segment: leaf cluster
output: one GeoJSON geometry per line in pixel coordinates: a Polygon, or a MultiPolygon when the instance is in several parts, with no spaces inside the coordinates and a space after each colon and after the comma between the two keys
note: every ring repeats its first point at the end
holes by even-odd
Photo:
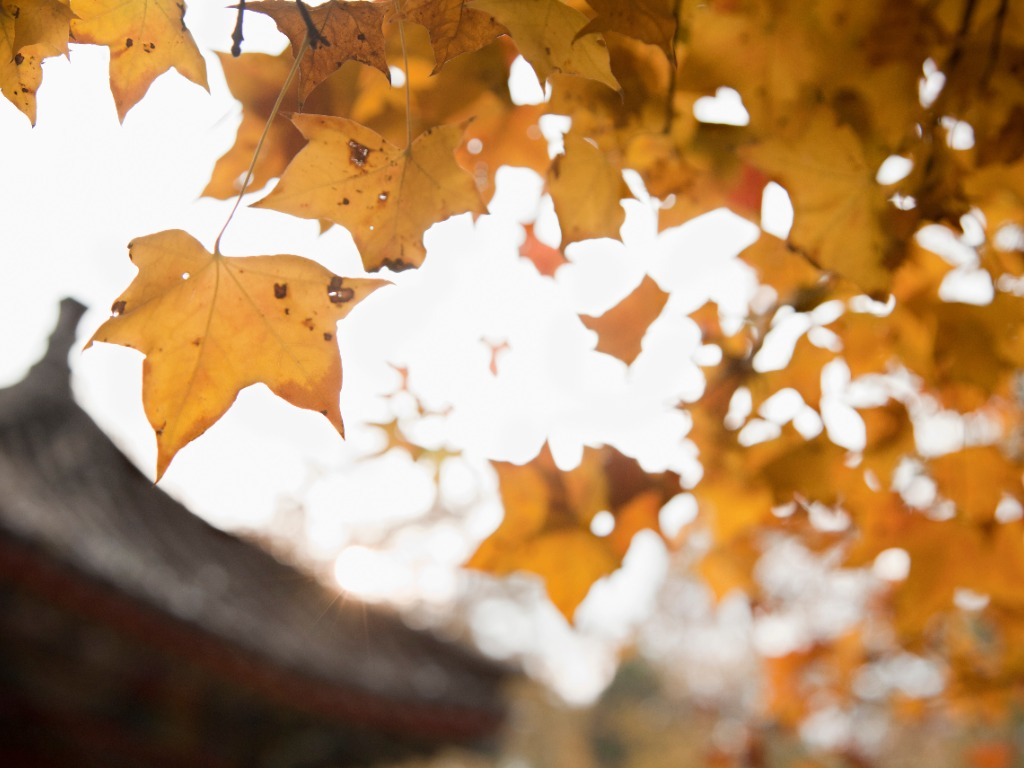
{"type": "MultiPolygon", "coordinates": [[[[887,550],[906,553],[910,570],[884,584],[885,613],[901,647],[944,660],[950,697],[1013,697],[1024,679],[1024,548],[1020,376],[1024,354],[1024,7],[1008,0],[816,0],[615,1],[611,0],[332,0],[310,8],[295,0],[262,0],[244,8],[271,17],[291,42],[290,52],[220,57],[243,114],[236,143],[217,163],[205,194],[225,198],[280,180],[256,206],[348,228],[368,271],[415,269],[427,256],[422,234],[451,215],[483,215],[501,165],[530,168],[544,178],[562,234],[557,249],[527,231],[522,253],[551,276],[573,242],[619,237],[631,173],[659,204],[659,228],[668,229],[723,206],[760,225],[763,193],[770,181],[787,190],[794,222],[783,238],[766,232],[738,257],[760,284],[743,317],[725,317],[710,303],[691,313],[705,348],[719,352],[698,402],[677,404],[692,416],[688,439],[699,450],[704,477],[685,489],[675,473],[651,474],[610,446],[588,449],[579,468],[561,471],[546,450],[524,467],[495,463],[507,517],[469,563],[499,574],[523,569],[541,575],[556,606],[569,618],[594,582],[617,568],[636,530],[657,529],[673,547],[699,549],[698,570],[719,597],[739,588],[770,611],[755,570],[764,548],[779,535],[794,536],[848,568],[868,568],[887,550]],[[842,403],[864,434],[850,443],[825,427],[836,396],[822,384],[838,371],[873,387],[866,401],[842,403]],[[509,91],[510,65],[521,55],[548,91],[542,104],[516,104],[509,91]],[[659,527],[658,510],[678,492],[691,493],[700,509],[695,523],[671,535],[659,527]],[[939,410],[956,417],[963,436],[955,451],[922,443],[923,425],[939,410]],[[783,321],[802,327],[786,365],[768,370],[761,352],[783,321]],[[699,104],[731,92],[743,103],[743,120],[702,119],[699,104]],[[550,157],[538,121],[548,114],[571,119],[561,151],[550,157]],[[616,520],[610,537],[592,531],[595,515],[607,512],[616,520]],[[986,287],[979,295],[955,293],[965,276],[986,287]],[[771,406],[783,395],[800,404],[786,416],[771,406]],[[981,609],[960,608],[965,593],[983,597],[981,609]]],[[[159,475],[177,451],[222,415],[240,388],[260,380],[297,405],[321,411],[341,430],[335,322],[382,281],[335,276],[295,256],[225,258],[178,231],[139,237],[129,249],[140,272],[94,339],[133,346],[146,354],[145,408],[160,442],[159,475]]],[[[184,5],[166,0],[1,0],[0,91],[32,120],[43,58],[67,54],[67,40],[110,47],[112,91],[122,119],[157,74],[171,67],[205,87],[205,66],[183,23],[184,5]]],[[[649,276],[618,307],[584,322],[599,334],[598,350],[632,363],[649,325],[672,306],[670,295],[649,276]]],[[[814,653],[854,665],[878,652],[855,631],[831,657],[828,639],[814,653]]],[[[779,690],[797,689],[802,662],[773,679],[779,690]]],[[[783,721],[785,697],[769,694],[783,721]]]]}

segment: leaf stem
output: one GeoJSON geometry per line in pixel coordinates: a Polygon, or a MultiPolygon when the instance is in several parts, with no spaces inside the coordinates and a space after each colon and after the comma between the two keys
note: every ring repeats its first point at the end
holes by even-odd
{"type": "Polygon", "coordinates": [[[675,0],[673,7],[673,13],[676,24],[672,40],[672,54],[669,58],[669,65],[670,69],[665,108],[665,115],[662,133],[666,135],[670,133],[675,116],[674,99],[677,81],[678,61],[676,49],[679,43],[681,26],[681,15],[683,0],[675,0]]]}
{"type": "Polygon", "coordinates": [[[227,228],[231,222],[241,203],[248,186],[251,182],[258,159],[270,129],[279,112],[285,96],[298,70],[303,56],[310,44],[310,37],[307,33],[296,54],[294,62],[282,86],[254,152],[253,157],[243,181],[234,205],[216,239],[213,251],[214,257],[220,257],[220,242],[227,228]]]}
{"type": "Polygon", "coordinates": [[[238,58],[241,54],[241,45],[244,39],[243,34],[243,19],[246,8],[246,0],[239,0],[236,24],[231,38],[233,42],[231,50],[232,56],[238,58]]]}
{"type": "Polygon", "coordinates": [[[403,12],[402,12],[400,0],[393,0],[398,26],[400,42],[402,51],[405,80],[404,86],[405,90],[406,114],[407,141],[406,148],[407,151],[411,148],[413,137],[411,114],[411,89],[409,63],[408,53],[405,34],[403,12]]]}

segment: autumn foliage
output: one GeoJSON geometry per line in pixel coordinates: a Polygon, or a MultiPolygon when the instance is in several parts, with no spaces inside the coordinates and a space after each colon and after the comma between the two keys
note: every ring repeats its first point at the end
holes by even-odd
{"type": "MultiPolygon", "coordinates": [[[[803,716],[786,691],[803,691],[810,655],[833,670],[836,690],[848,697],[857,665],[897,648],[944,659],[948,700],[1006,706],[1024,691],[1024,535],[1021,436],[1021,377],[1024,349],[1024,4],[1007,0],[712,0],[696,3],[661,0],[333,0],[311,7],[293,0],[246,2],[244,14],[267,14],[291,41],[283,54],[219,54],[226,77],[244,112],[236,143],[217,163],[205,194],[224,199],[281,179],[256,205],[349,230],[367,271],[415,269],[428,257],[423,232],[453,215],[484,215],[501,165],[530,168],[544,178],[560,226],[561,243],[544,244],[527,228],[521,253],[553,276],[568,246],[591,238],[619,238],[629,171],[659,203],[659,227],[666,230],[723,206],[759,225],[764,187],[773,181],[789,192],[793,225],[783,237],[766,232],[740,256],[760,285],[743,316],[726,316],[710,303],[691,314],[706,348],[718,350],[699,399],[677,405],[692,417],[686,440],[698,449],[704,477],[685,489],[675,473],[649,473],[610,445],[589,448],[578,468],[558,468],[546,450],[525,466],[495,463],[507,517],[469,563],[498,574],[524,570],[540,575],[557,607],[570,619],[593,582],[617,569],[635,531],[660,528],[658,510],[680,492],[696,498],[698,518],[667,541],[678,549],[699,546],[695,567],[719,597],[738,589],[769,611],[755,571],[766,546],[790,536],[848,568],[871,568],[882,553],[905,552],[910,570],[891,578],[867,629],[830,640],[770,669],[766,707],[783,723],[803,716]],[[804,406],[823,412],[823,372],[839,370],[871,389],[854,414],[864,436],[857,445],[766,407],[777,394],[795,392],[804,406]],[[543,104],[516,104],[509,92],[509,67],[521,55],[549,91],[543,104]],[[729,124],[698,119],[693,106],[723,89],[738,93],[748,118],[729,124]],[[803,323],[787,363],[768,367],[759,353],[782,322],[803,323]],[[548,114],[572,119],[561,150],[551,158],[537,122],[548,114]],[[960,434],[955,446],[928,444],[922,425],[937,414],[952,418],[960,434]],[[594,516],[607,511],[617,520],[610,537],[592,532],[594,516]],[[392,86],[392,67],[404,72],[405,85],[392,86]]],[[[158,477],[182,446],[201,435],[248,385],[260,381],[295,405],[320,411],[341,431],[336,322],[384,281],[334,275],[297,255],[229,258],[207,252],[184,231],[142,235],[129,248],[140,273],[92,340],[132,346],[145,354],[145,408],[160,445],[158,477]]],[[[111,89],[121,119],[169,67],[205,86],[205,65],[184,24],[184,4],[165,0],[0,0],[0,91],[33,122],[43,59],[68,54],[68,41],[109,46],[111,89]]],[[[628,298],[601,317],[580,319],[598,334],[597,350],[633,362],[648,327],[669,305],[669,294],[647,276],[628,298]]]]}

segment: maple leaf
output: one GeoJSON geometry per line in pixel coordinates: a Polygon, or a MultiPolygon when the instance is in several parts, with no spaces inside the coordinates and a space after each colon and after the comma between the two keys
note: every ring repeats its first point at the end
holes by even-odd
{"type": "Polygon", "coordinates": [[[610,162],[604,152],[587,140],[571,133],[564,136],[565,152],[554,159],[548,175],[548,190],[551,195],[562,232],[561,248],[580,240],[604,237],[618,239],[620,229],[626,217],[620,201],[631,196],[619,170],[610,162]]]}
{"type": "MultiPolygon", "coordinates": [[[[216,163],[203,195],[224,199],[239,194],[240,181],[251,163],[255,150],[263,137],[263,144],[253,167],[250,191],[263,188],[270,179],[278,177],[303,144],[301,135],[289,120],[280,115],[266,128],[278,94],[292,65],[286,53],[276,56],[260,53],[248,53],[236,58],[224,53],[218,53],[231,92],[243,105],[242,116],[234,144],[216,163]]],[[[291,103],[297,99],[297,86],[293,81],[289,94],[291,103]]]]}
{"type": "Polygon", "coordinates": [[[73,41],[107,46],[110,51],[110,84],[119,118],[123,122],[126,113],[143,98],[156,77],[173,68],[188,79],[208,90],[205,62],[184,22],[186,6],[183,0],[72,0],[71,7],[77,17],[70,22],[73,41]]]}
{"type": "Polygon", "coordinates": [[[140,273],[113,305],[113,315],[95,333],[90,341],[113,343],[137,349],[146,356],[143,369],[143,399],[147,417],[158,438],[157,479],[161,477],[178,450],[202,434],[227,411],[242,388],[261,382],[293,405],[321,412],[342,435],[343,425],[338,403],[341,384],[341,365],[335,326],[362,299],[387,282],[373,279],[341,278],[312,261],[289,255],[224,258],[210,253],[187,232],[171,230],[135,239],[129,246],[129,254],[140,273]]]}
{"type": "Polygon", "coordinates": [[[1024,499],[1024,489],[1021,482],[1021,467],[1008,459],[995,446],[974,446],[936,458],[929,462],[930,473],[935,480],[941,494],[955,503],[960,514],[969,521],[982,524],[993,522],[997,505],[1005,492],[1019,501],[1024,499]]]}
{"type": "Polygon", "coordinates": [[[33,126],[36,121],[36,93],[42,80],[41,56],[37,46],[31,46],[15,52],[9,45],[13,38],[13,24],[8,24],[5,16],[0,13],[0,92],[29,119],[33,126]]]}
{"type": "Polygon", "coordinates": [[[466,566],[500,575],[521,571],[541,576],[553,603],[569,621],[595,581],[619,568],[634,535],[642,529],[658,529],[658,513],[666,501],[679,492],[679,476],[671,472],[648,474],[633,460],[607,445],[601,449],[586,447],[579,467],[565,472],[556,466],[547,444],[536,458],[523,465],[495,462],[505,516],[499,528],[483,542],[466,566]],[[615,518],[615,526],[607,536],[599,536],[590,531],[593,517],[604,510],[615,518]]]}
{"type": "Polygon", "coordinates": [[[674,42],[677,24],[670,0],[633,0],[627,3],[623,3],[616,0],[588,0],[588,4],[599,14],[577,33],[577,38],[596,32],[613,32],[631,37],[646,43],[655,45],[662,49],[671,61],[675,62],[674,42]]]}
{"type": "MultiPolygon", "coordinates": [[[[385,53],[385,40],[382,27],[386,5],[364,0],[330,0],[307,11],[321,40],[310,42],[300,63],[298,96],[300,107],[316,87],[351,59],[380,70],[390,83],[391,76],[385,53]]],[[[268,15],[274,20],[278,27],[290,40],[293,54],[297,55],[308,33],[307,25],[294,0],[261,0],[245,5],[248,9],[268,15]]]]}
{"type": "Polygon", "coordinates": [[[60,54],[67,56],[70,30],[70,23],[74,16],[69,4],[70,0],[5,0],[0,6],[0,13],[7,13],[15,19],[15,32],[13,49],[17,51],[29,46],[40,45],[51,52],[46,56],[60,54]]]}
{"type": "Polygon", "coordinates": [[[256,205],[303,217],[322,219],[341,224],[350,230],[368,272],[387,266],[395,271],[421,265],[424,258],[423,233],[433,224],[460,213],[482,214],[484,207],[471,176],[455,163],[454,152],[463,134],[462,126],[441,126],[421,134],[407,150],[400,149],[366,127],[347,119],[317,115],[295,115],[292,120],[309,142],[289,165],[275,190],[256,205]]]}
{"type": "Polygon", "coordinates": [[[480,10],[468,6],[469,0],[402,0],[401,9],[402,16],[426,28],[430,36],[436,62],[433,72],[437,73],[447,61],[462,54],[475,51],[488,44],[500,35],[507,34],[507,30],[490,15],[480,10]]]}
{"type": "Polygon", "coordinates": [[[589,21],[585,15],[557,0],[473,0],[471,7],[488,13],[509,30],[523,57],[531,64],[542,84],[552,74],[579,75],[602,83],[618,92],[619,84],[611,71],[607,47],[603,39],[595,34],[576,38],[589,21]]]}
{"type": "Polygon", "coordinates": [[[894,262],[893,251],[897,244],[886,225],[886,215],[890,208],[886,191],[875,180],[877,167],[868,162],[864,148],[849,126],[838,125],[830,110],[817,110],[797,142],[778,137],[766,140],[744,150],[741,155],[786,188],[793,202],[794,222],[788,241],[820,267],[836,272],[854,282],[869,293],[883,294],[888,291],[894,262]]]}
{"type": "Polygon", "coordinates": [[[73,14],[67,4],[61,0],[4,0],[0,5],[0,92],[29,119],[33,126],[36,121],[36,93],[42,82],[42,60],[57,55],[67,55],[69,27],[73,14]]]}
{"type": "Polygon", "coordinates": [[[618,358],[629,366],[641,352],[641,342],[649,326],[661,313],[669,297],[651,277],[645,276],[640,284],[627,297],[598,317],[581,316],[584,325],[598,334],[597,350],[618,358]]]}

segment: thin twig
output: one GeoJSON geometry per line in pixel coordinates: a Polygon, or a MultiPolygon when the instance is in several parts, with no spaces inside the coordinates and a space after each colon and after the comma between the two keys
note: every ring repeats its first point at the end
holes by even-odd
{"type": "Polygon", "coordinates": [[[298,51],[293,64],[282,86],[259,141],[255,149],[252,160],[242,183],[237,199],[222,228],[216,239],[213,252],[215,257],[220,257],[220,242],[227,228],[231,222],[242,201],[244,195],[252,179],[257,161],[269,132],[270,128],[277,116],[286,94],[299,68],[299,63],[311,42],[308,33],[298,51]]]}

